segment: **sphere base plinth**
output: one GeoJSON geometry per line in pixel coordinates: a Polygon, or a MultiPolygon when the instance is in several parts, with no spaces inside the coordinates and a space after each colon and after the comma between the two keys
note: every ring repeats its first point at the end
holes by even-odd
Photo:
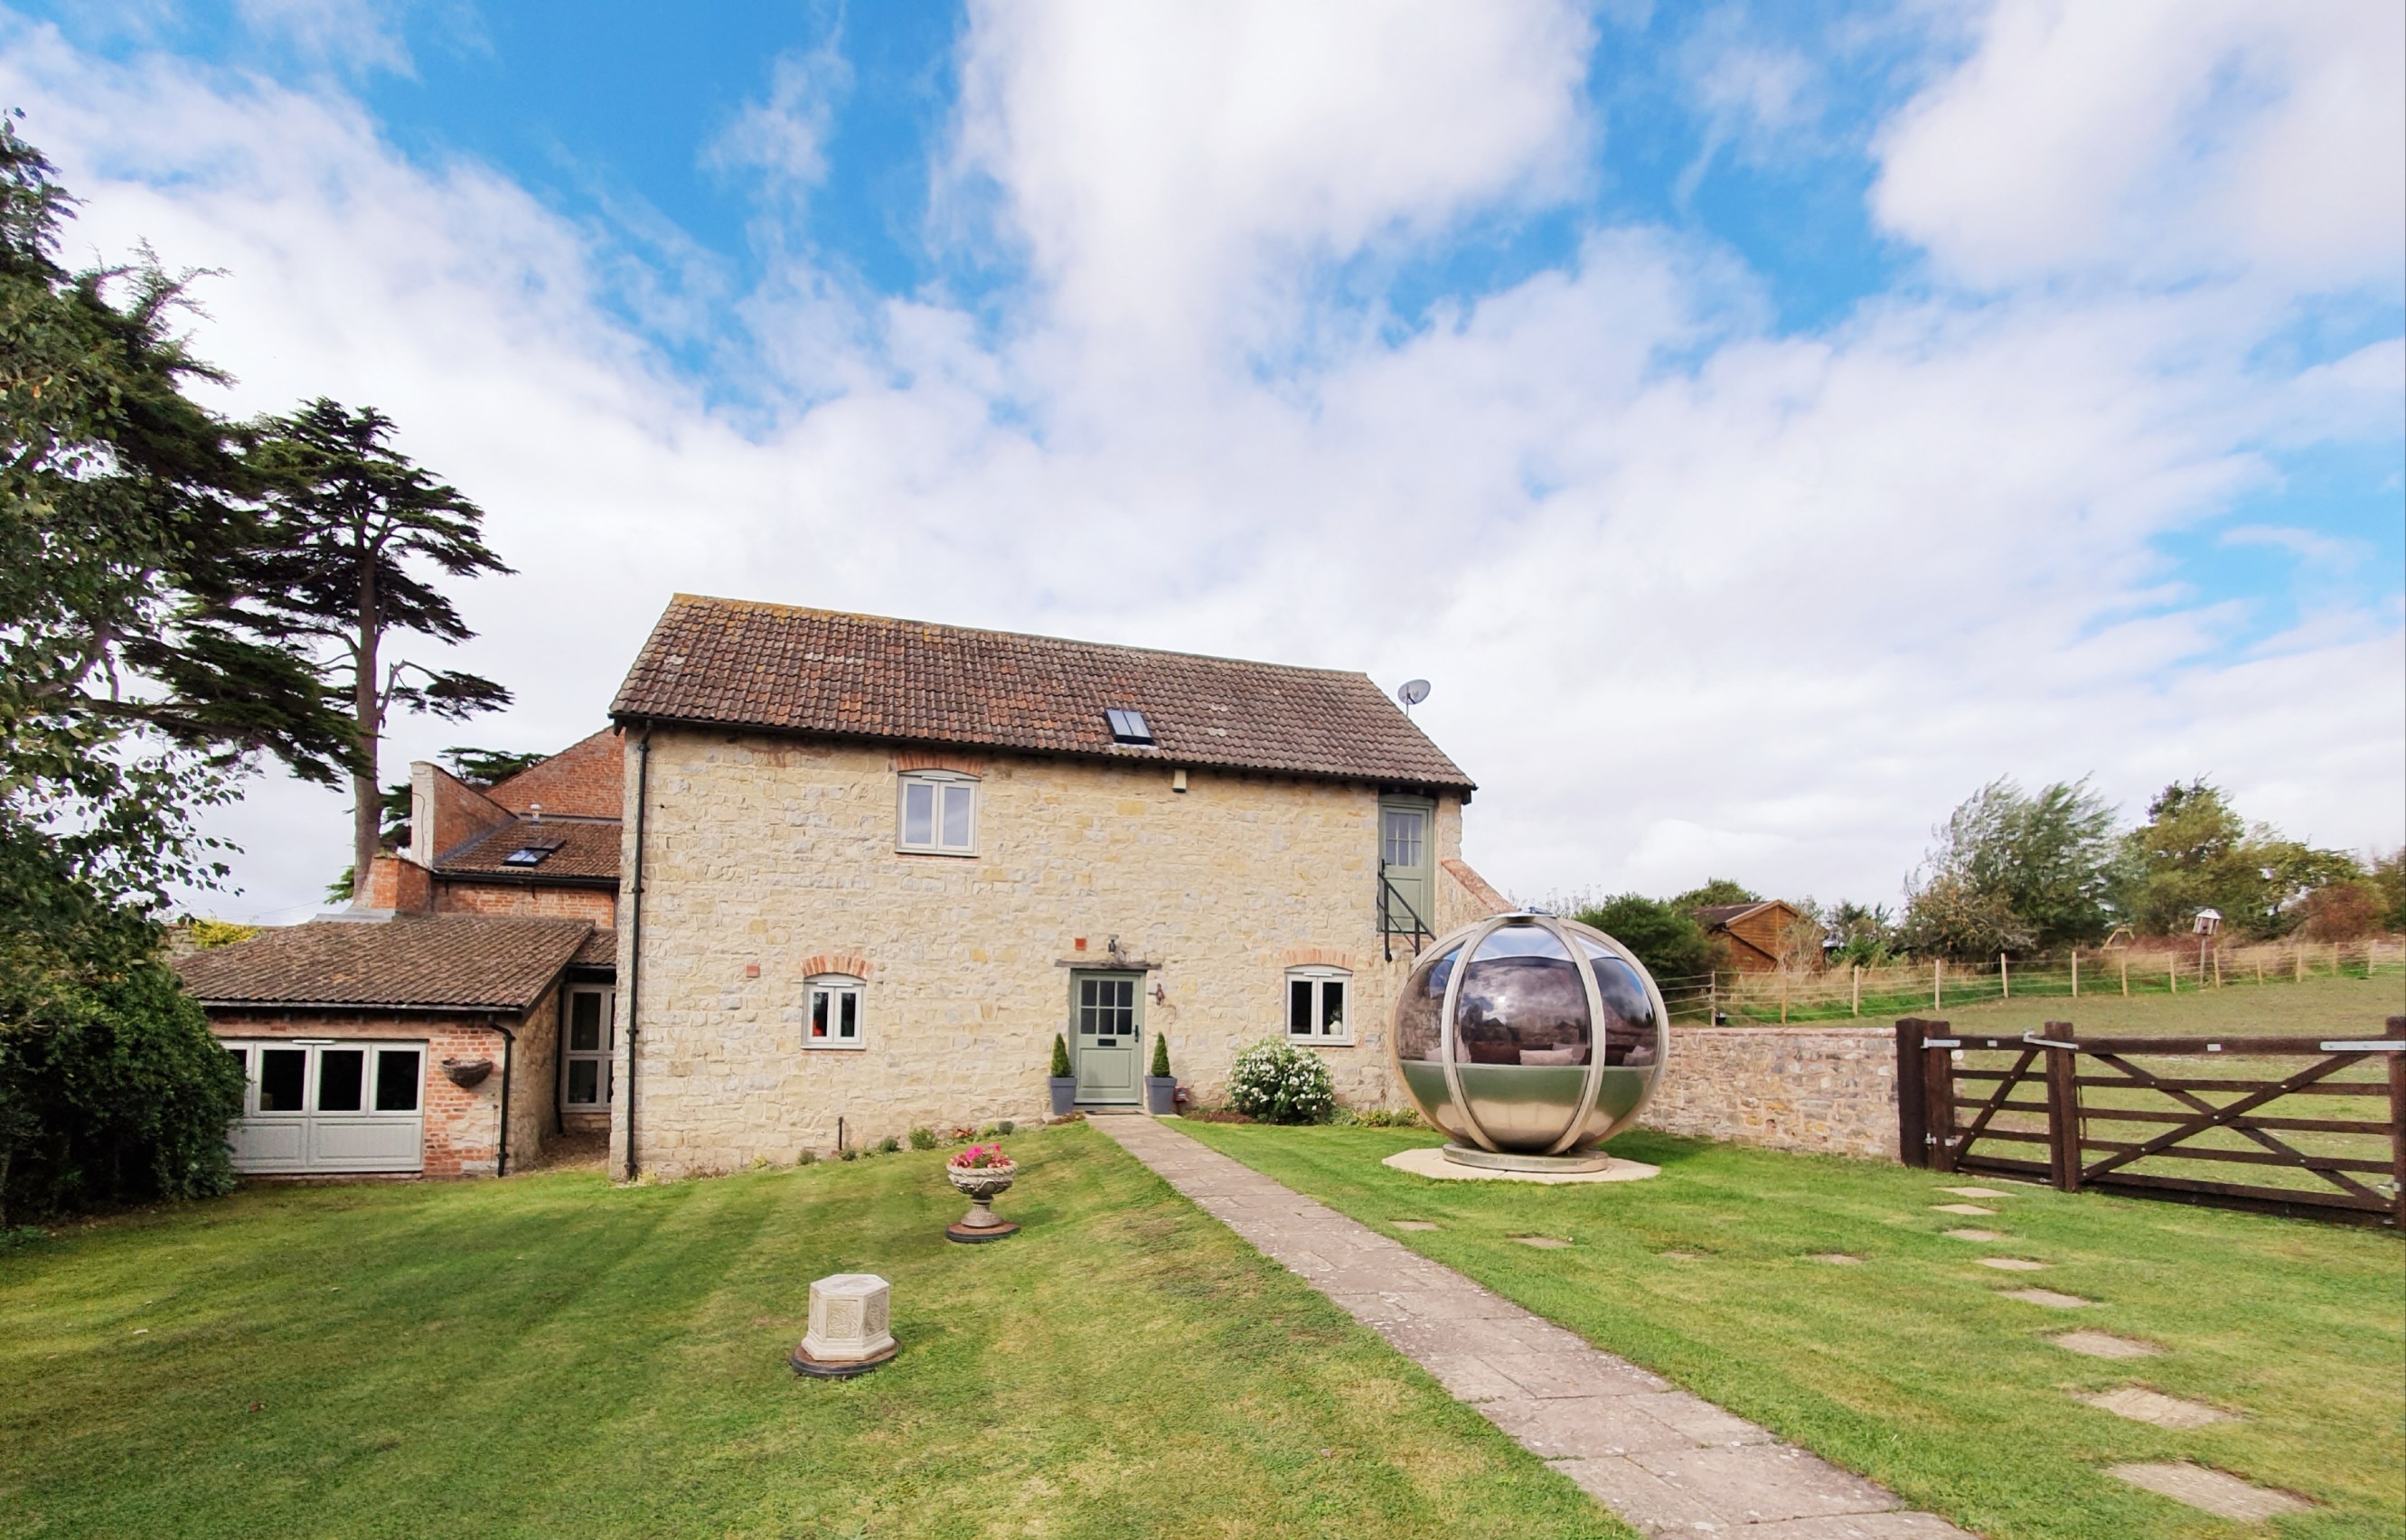
{"type": "Polygon", "coordinates": [[[1614,1163],[1612,1157],[1596,1149],[1556,1155],[1510,1151],[1492,1151],[1450,1142],[1441,1148],[1445,1158],[1453,1163],[1485,1169],[1553,1174],[1585,1173],[1606,1170],[1614,1163]]]}
{"type": "Polygon", "coordinates": [[[1449,1158],[1447,1151],[1438,1147],[1422,1145],[1407,1149],[1386,1158],[1383,1166],[1417,1176],[1446,1180],[1513,1181],[1549,1185],[1610,1183],[1649,1179],[1659,1175],[1660,1167],[1609,1156],[1601,1168],[1583,1170],[1521,1170],[1461,1163],[1449,1158]]]}

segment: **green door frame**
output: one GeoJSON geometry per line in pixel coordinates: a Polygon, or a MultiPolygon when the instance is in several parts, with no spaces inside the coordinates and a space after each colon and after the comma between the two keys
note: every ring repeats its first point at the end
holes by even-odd
{"type": "Polygon", "coordinates": [[[1072,1047],[1077,1103],[1084,1105],[1140,1105],[1145,993],[1143,972],[1119,969],[1074,969],[1070,971],[1069,1039],[1072,1047]]]}

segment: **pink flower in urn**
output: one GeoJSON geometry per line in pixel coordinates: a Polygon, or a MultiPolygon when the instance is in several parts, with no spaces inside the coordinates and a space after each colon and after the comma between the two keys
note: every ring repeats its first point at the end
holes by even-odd
{"type": "Polygon", "coordinates": [[[952,1166],[969,1169],[985,1169],[1009,1166],[1014,1164],[1004,1153],[999,1143],[992,1145],[974,1145],[954,1155],[949,1162],[952,1166]]]}

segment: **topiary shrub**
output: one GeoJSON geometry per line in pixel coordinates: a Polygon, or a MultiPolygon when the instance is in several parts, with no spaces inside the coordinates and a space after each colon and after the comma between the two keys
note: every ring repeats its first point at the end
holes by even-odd
{"type": "Polygon", "coordinates": [[[1262,1121],[1284,1123],[1314,1123],[1325,1119],[1335,1107],[1333,1082],[1325,1062],[1316,1053],[1272,1038],[1240,1051],[1231,1068],[1227,1099],[1237,1110],[1262,1121]]]}
{"type": "Polygon", "coordinates": [[[1171,1073],[1166,1036],[1155,1034],[1149,1073],[1153,1078],[1168,1078],[1171,1073]]]}
{"type": "Polygon", "coordinates": [[[1054,1078],[1069,1078],[1073,1072],[1071,1063],[1064,1038],[1057,1033],[1053,1046],[1050,1074],[1054,1078]]]}

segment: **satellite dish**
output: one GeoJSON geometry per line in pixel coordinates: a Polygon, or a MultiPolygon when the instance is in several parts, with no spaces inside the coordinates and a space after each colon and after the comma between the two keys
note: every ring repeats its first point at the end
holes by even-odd
{"type": "Polygon", "coordinates": [[[1425,700],[1431,692],[1431,683],[1425,679],[1414,679],[1406,682],[1396,690],[1396,699],[1407,710],[1425,700]]]}

